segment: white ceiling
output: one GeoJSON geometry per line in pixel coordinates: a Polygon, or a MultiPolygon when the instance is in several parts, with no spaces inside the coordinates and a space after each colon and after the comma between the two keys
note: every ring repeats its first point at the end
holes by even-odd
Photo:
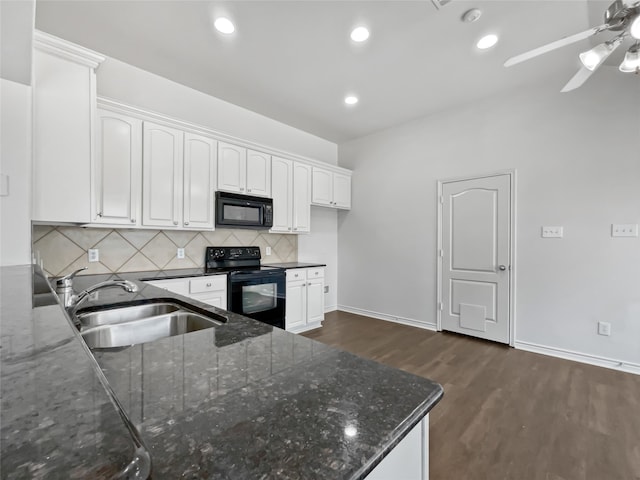
{"type": "MultiPolygon", "coordinates": [[[[455,0],[438,11],[430,0],[412,1],[232,1],[228,2],[148,0],[126,1],[70,1],[38,0],[36,10],[36,28],[71,41],[335,142],[355,138],[466,102],[551,77],[559,91],[578,68],[577,54],[591,46],[589,39],[505,70],[503,63],[508,57],[602,23],[602,15],[609,2],[598,0],[516,0],[470,1],[455,0]],[[236,34],[225,38],[212,28],[212,17],[223,13],[236,23],[236,34]],[[489,31],[500,35],[498,46],[482,52],[473,47],[478,38],[489,31]],[[366,45],[354,45],[348,36],[355,25],[366,25],[372,33],[366,45]],[[480,20],[470,25],[459,20],[464,12],[474,6],[483,10],[480,20]],[[350,108],[342,102],[347,93],[355,93],[361,102],[350,108]]],[[[595,37],[600,42],[613,35],[604,33],[595,37]]]]}

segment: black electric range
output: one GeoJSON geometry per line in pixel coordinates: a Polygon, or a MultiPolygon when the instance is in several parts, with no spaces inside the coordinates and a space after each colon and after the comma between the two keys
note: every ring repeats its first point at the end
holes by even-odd
{"type": "Polygon", "coordinates": [[[205,269],[206,273],[221,272],[228,272],[227,296],[227,306],[229,310],[280,328],[285,329],[286,275],[284,268],[260,265],[261,255],[260,248],[256,246],[244,247],[214,247],[206,247],[205,258],[205,269]]]}

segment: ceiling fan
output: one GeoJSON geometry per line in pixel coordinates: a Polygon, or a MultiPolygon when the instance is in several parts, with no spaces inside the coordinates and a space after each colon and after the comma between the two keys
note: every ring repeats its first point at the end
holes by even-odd
{"type": "Polygon", "coordinates": [[[617,32],[616,36],[579,55],[582,66],[576,74],[563,88],[560,92],[568,92],[581,86],[604,62],[622,43],[628,37],[635,39],[635,43],[627,51],[623,61],[620,65],[619,70],[626,73],[640,73],[640,0],[615,0],[606,10],[604,16],[604,24],[564,38],[508,59],[505,63],[506,68],[554,50],[574,43],[605,31],[617,32]]]}

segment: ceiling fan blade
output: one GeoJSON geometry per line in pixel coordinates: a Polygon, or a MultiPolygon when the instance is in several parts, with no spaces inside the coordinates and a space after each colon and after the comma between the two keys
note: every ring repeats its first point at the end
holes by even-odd
{"type": "Polygon", "coordinates": [[[506,68],[551,51],[577,42],[606,30],[610,27],[607,23],[600,26],[591,28],[585,31],[558,40],[516,56],[510,58],[503,64],[506,68]]]}
{"type": "Polygon", "coordinates": [[[590,76],[594,73],[596,69],[592,70],[587,69],[586,67],[582,66],[578,71],[561,90],[562,94],[576,89],[583,85],[590,76]]]}
{"type": "Polygon", "coordinates": [[[569,81],[560,92],[565,93],[576,89],[586,82],[588,79],[621,44],[623,39],[624,34],[623,34],[610,41],[605,43],[611,46],[611,49],[601,56],[599,63],[592,69],[585,67],[583,64],[580,69],[569,81]]]}

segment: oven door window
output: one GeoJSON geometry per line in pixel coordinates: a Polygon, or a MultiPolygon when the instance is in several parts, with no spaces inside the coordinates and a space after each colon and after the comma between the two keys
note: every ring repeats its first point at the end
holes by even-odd
{"type": "Polygon", "coordinates": [[[243,313],[248,314],[256,313],[270,310],[276,308],[278,299],[278,290],[276,282],[263,284],[242,286],[242,309],[243,313]]]}
{"type": "Polygon", "coordinates": [[[245,222],[254,224],[259,222],[261,218],[260,211],[260,207],[238,206],[236,205],[224,204],[224,219],[228,221],[245,222]]]}

